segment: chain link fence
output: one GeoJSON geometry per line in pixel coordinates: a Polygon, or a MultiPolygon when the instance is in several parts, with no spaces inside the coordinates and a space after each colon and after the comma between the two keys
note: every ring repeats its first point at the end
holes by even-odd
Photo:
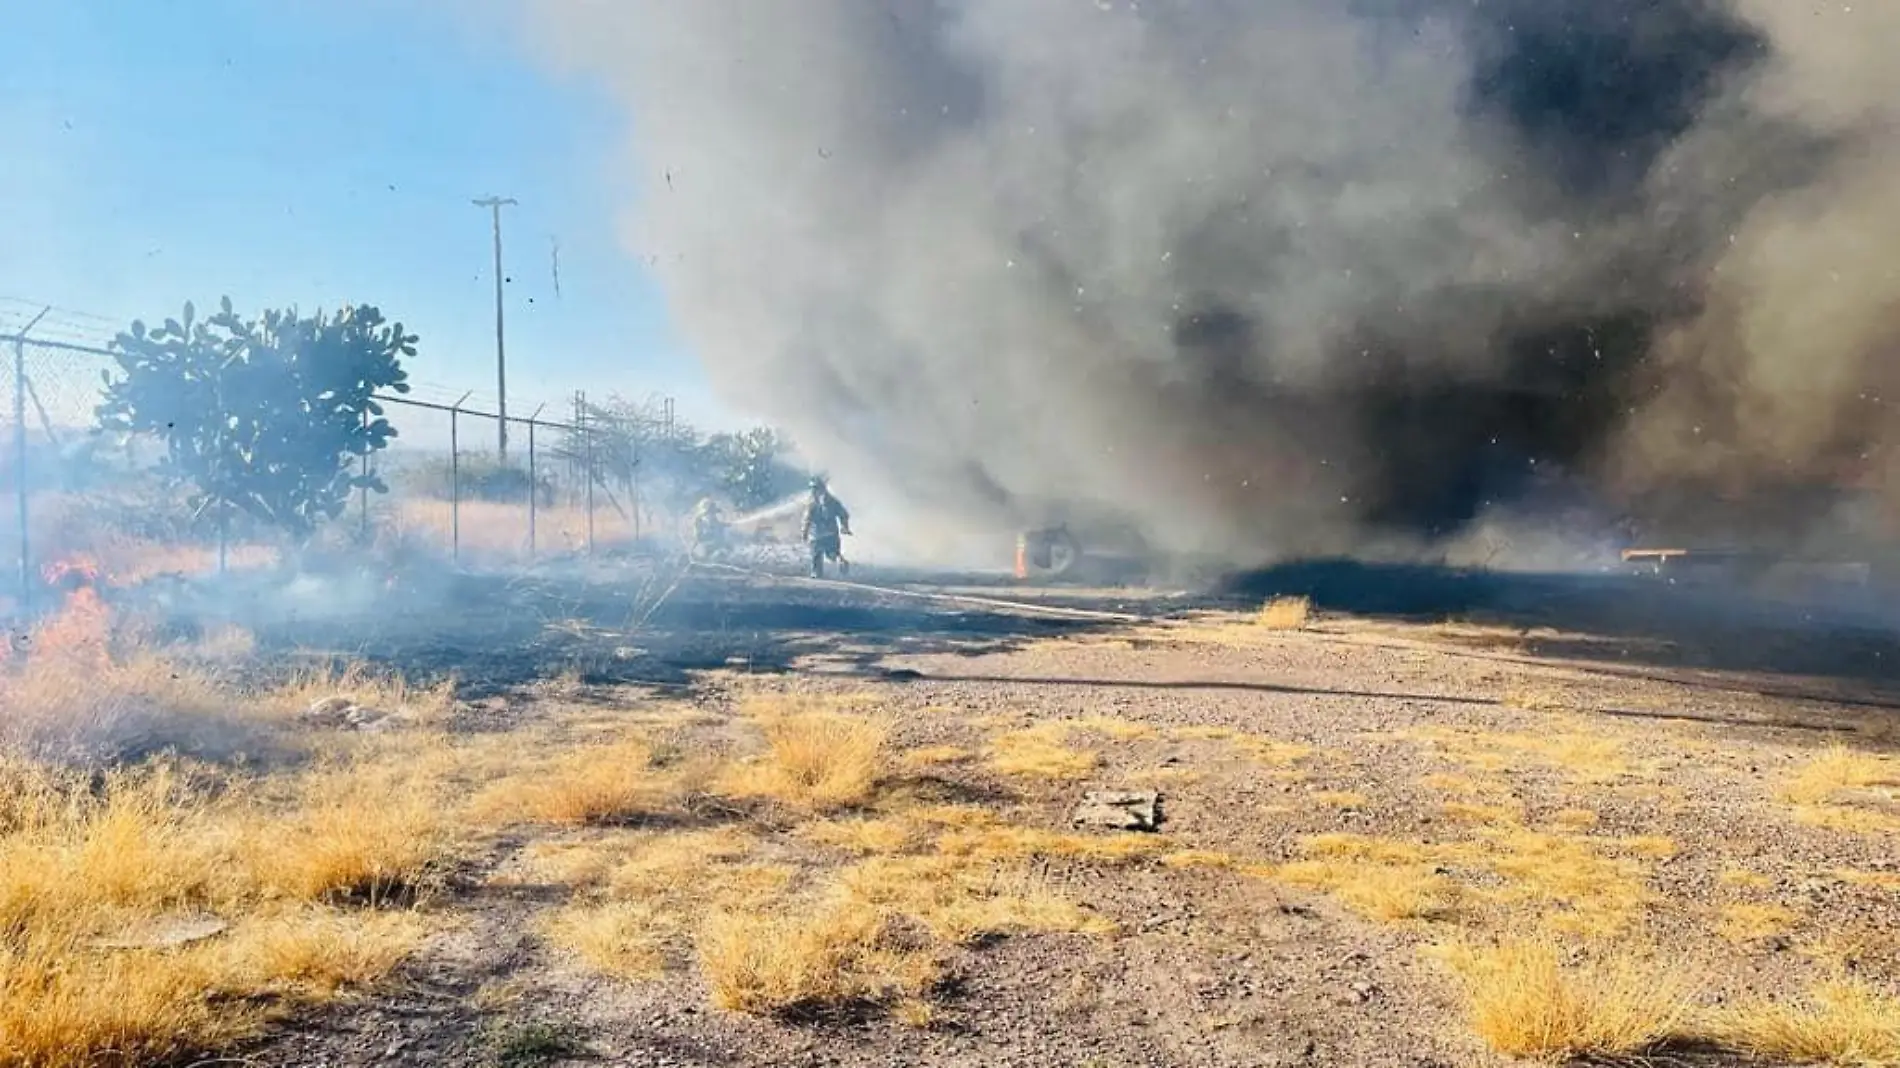
{"type": "MultiPolygon", "coordinates": [[[[494,412],[400,396],[378,397],[398,434],[389,447],[361,460],[357,473],[378,476],[388,492],[356,491],[347,512],[320,531],[316,549],[356,550],[367,546],[400,561],[431,557],[469,566],[517,566],[554,557],[677,547],[679,512],[641,489],[639,458],[617,457],[610,438],[587,426],[592,407],[578,394],[567,411],[509,418],[505,457],[494,412]]],[[[153,576],[259,566],[279,560],[289,547],[278,533],[241,523],[212,522],[184,504],[189,492],[164,476],[162,442],[99,432],[95,412],[107,374],[117,367],[112,352],[102,346],[0,334],[5,366],[0,381],[0,481],[9,514],[0,525],[0,558],[13,565],[0,584],[0,609],[28,612],[71,567],[98,569],[117,583],[135,583],[153,576]]]]}

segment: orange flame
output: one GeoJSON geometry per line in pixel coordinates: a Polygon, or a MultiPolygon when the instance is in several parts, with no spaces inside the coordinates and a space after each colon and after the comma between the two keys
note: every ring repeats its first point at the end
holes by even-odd
{"type": "Polygon", "coordinates": [[[98,590],[100,571],[97,563],[83,556],[49,563],[43,570],[45,581],[68,591],[58,611],[41,620],[20,640],[10,643],[9,651],[37,658],[54,658],[87,669],[102,669],[110,666],[111,612],[98,590]]]}

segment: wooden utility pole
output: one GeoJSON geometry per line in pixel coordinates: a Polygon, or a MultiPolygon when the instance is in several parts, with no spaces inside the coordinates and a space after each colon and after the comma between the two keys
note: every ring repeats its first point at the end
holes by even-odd
{"type": "Polygon", "coordinates": [[[492,217],[495,284],[496,343],[498,395],[498,448],[500,460],[505,464],[508,450],[508,430],[504,328],[502,254],[500,212],[502,207],[516,205],[517,201],[512,198],[489,197],[472,200],[474,206],[490,208],[492,217]]]}

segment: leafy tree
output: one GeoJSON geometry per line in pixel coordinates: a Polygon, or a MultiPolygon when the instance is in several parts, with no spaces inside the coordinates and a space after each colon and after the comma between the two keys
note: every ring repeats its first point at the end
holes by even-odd
{"type": "Polygon", "coordinates": [[[640,498],[682,513],[701,497],[715,494],[742,511],[772,505],[797,492],[804,475],[789,460],[791,446],[781,434],[766,426],[740,432],[704,435],[688,424],[667,417],[663,401],[658,396],[639,403],[615,397],[586,406],[584,430],[567,434],[556,453],[592,471],[600,482],[631,493],[637,482],[640,498]]]}
{"type": "Polygon", "coordinates": [[[701,448],[704,468],[712,481],[736,507],[747,510],[771,505],[796,492],[804,474],[788,460],[792,448],[782,435],[769,427],[758,427],[739,433],[720,433],[711,436],[701,448]]]}
{"type": "Polygon", "coordinates": [[[152,434],[165,441],[167,473],[194,486],[193,512],[239,513],[306,539],[322,521],[342,514],[354,489],[388,492],[380,477],[356,475],[352,460],[384,448],[396,434],[373,395],[382,390],[409,392],[401,358],[415,355],[417,338],[370,306],[346,307],[333,315],[299,316],[295,310],[267,310],[258,320],[239,319],[227,296],[215,316],[200,321],[188,302],[181,316],[150,330],[138,320],[112,344],[121,373],[104,372],[104,399],[97,412],[102,431],[152,434]]]}

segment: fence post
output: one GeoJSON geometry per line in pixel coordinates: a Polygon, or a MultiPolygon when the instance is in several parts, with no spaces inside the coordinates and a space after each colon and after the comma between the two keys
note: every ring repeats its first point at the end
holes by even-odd
{"type": "Polygon", "coordinates": [[[459,409],[470,394],[466,393],[450,408],[451,428],[451,507],[452,559],[459,564],[459,409]]]}
{"type": "Polygon", "coordinates": [[[361,458],[360,469],[360,476],[364,484],[359,487],[360,538],[367,545],[369,531],[368,494],[367,482],[369,475],[369,455],[367,433],[369,425],[369,413],[367,407],[362,414],[362,426],[364,433],[364,451],[361,458]]]}
{"type": "Polygon", "coordinates": [[[528,557],[531,563],[536,556],[536,529],[538,502],[538,486],[535,430],[536,431],[538,416],[546,404],[542,404],[532,413],[527,422],[528,444],[529,502],[528,527],[528,557]]]}
{"type": "Polygon", "coordinates": [[[630,447],[631,451],[629,486],[630,505],[633,523],[634,542],[637,548],[642,538],[640,469],[641,459],[639,438],[637,432],[630,447]]]}
{"type": "Polygon", "coordinates": [[[585,454],[583,476],[585,480],[585,512],[587,547],[588,555],[593,555],[595,547],[594,504],[594,484],[595,470],[592,432],[588,429],[585,395],[584,391],[578,395],[577,407],[585,454]]]}
{"type": "Polygon", "coordinates": [[[20,599],[23,608],[30,609],[32,596],[31,565],[29,546],[29,495],[27,481],[29,475],[24,403],[25,365],[23,336],[15,336],[14,347],[13,404],[16,496],[19,548],[18,572],[20,599]]]}

